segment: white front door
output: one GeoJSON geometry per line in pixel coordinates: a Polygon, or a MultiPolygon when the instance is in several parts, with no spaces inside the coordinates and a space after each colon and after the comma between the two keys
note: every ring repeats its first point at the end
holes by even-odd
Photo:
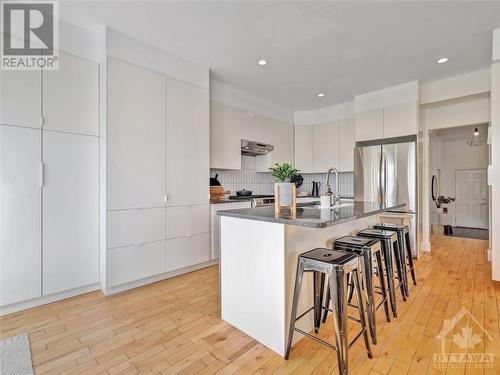
{"type": "Polygon", "coordinates": [[[487,184],[486,175],[486,170],[456,170],[456,225],[459,226],[474,228],[488,228],[487,184]]]}

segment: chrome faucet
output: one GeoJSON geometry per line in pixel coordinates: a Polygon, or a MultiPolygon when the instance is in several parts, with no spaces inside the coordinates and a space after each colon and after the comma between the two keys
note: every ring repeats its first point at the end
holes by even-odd
{"type": "Polygon", "coordinates": [[[339,186],[338,170],[334,167],[332,167],[326,172],[325,187],[326,191],[324,195],[327,195],[332,196],[333,202],[331,203],[336,206],[340,205],[339,186]],[[331,190],[331,189],[329,181],[331,172],[335,172],[335,182],[336,186],[335,187],[335,195],[331,190]]]}

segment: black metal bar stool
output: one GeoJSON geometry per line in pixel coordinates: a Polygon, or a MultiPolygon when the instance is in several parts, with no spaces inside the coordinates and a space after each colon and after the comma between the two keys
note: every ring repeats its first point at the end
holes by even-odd
{"type": "MultiPolygon", "coordinates": [[[[369,328],[373,344],[377,344],[376,327],[376,311],[383,305],[387,321],[390,322],[391,318],[389,310],[389,299],[387,294],[387,290],[384,278],[384,271],[383,258],[380,241],[377,239],[366,238],[354,236],[345,236],[336,240],[333,245],[335,250],[351,252],[357,254],[359,257],[363,288],[366,290],[366,306],[369,328]],[[375,266],[377,270],[380,286],[380,291],[376,291],[374,281],[375,275],[373,271],[375,266]],[[382,301],[377,305],[375,298],[375,293],[382,294],[382,301]]],[[[323,322],[325,322],[329,310],[325,310],[324,315],[323,322]]],[[[329,300],[329,290],[327,290],[327,303],[329,300]]],[[[353,288],[350,284],[350,294],[353,288]]]]}
{"type": "Polygon", "coordinates": [[[405,288],[406,294],[409,298],[409,292],[408,273],[410,273],[412,278],[413,284],[417,286],[416,280],[416,276],[414,268],[413,257],[410,237],[408,225],[400,224],[385,223],[381,223],[374,226],[374,228],[378,229],[391,230],[397,233],[400,246],[400,250],[404,274],[405,288]]]}
{"type": "Polygon", "coordinates": [[[339,374],[344,375],[348,373],[348,350],[359,337],[363,336],[367,353],[369,358],[373,358],[368,337],[364,309],[364,303],[360,283],[358,258],[356,254],[321,248],[317,248],[300,255],[298,260],[291,315],[285,359],[288,359],[295,330],[296,331],[337,351],[339,374]],[[335,338],[335,345],[328,342],[295,327],[296,322],[316,307],[313,306],[297,317],[297,309],[304,272],[315,271],[315,278],[320,273],[328,276],[328,282],[331,293],[331,299],[335,338]],[[347,315],[347,276],[352,274],[359,303],[358,304],[359,319],[354,318],[347,315]],[[361,324],[361,330],[352,341],[348,343],[347,321],[348,317],[361,324]]]}
{"type": "Polygon", "coordinates": [[[403,280],[403,272],[401,260],[400,258],[398,238],[396,232],[378,229],[365,229],[357,233],[358,236],[379,239],[381,242],[384,258],[386,275],[391,305],[394,317],[397,317],[396,288],[400,288],[401,293],[404,301],[406,301],[406,295],[403,280]],[[398,282],[396,285],[395,281],[395,271],[396,271],[398,282]],[[394,262],[396,267],[394,271],[394,262]]]}

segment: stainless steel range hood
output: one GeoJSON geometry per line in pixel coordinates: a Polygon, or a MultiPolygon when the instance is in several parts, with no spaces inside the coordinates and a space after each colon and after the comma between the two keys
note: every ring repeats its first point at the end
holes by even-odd
{"type": "Polygon", "coordinates": [[[247,156],[257,156],[266,155],[274,150],[274,146],[269,144],[261,143],[263,142],[252,141],[241,139],[241,154],[247,156]]]}

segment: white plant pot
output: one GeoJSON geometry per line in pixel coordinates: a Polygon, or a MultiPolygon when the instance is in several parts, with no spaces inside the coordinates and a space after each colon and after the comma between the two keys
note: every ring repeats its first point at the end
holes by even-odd
{"type": "Polygon", "coordinates": [[[275,190],[277,193],[279,190],[279,205],[282,206],[293,206],[295,188],[294,190],[295,184],[293,183],[276,183],[275,190]]]}

